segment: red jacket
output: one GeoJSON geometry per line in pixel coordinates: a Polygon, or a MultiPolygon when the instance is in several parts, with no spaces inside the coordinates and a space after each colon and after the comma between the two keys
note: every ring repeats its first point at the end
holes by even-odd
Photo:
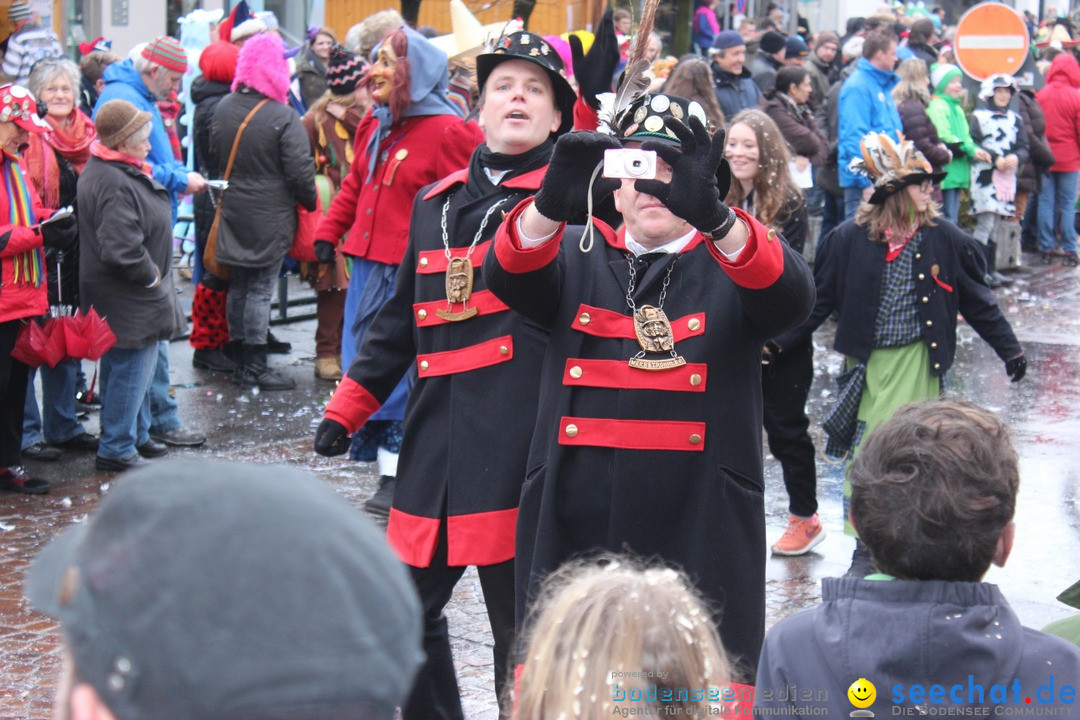
{"type": "MultiPolygon", "coordinates": [[[[11,209],[9,195],[0,192],[0,323],[45,314],[48,310],[47,286],[42,247],[42,237],[38,227],[25,227],[8,224],[11,209]],[[16,277],[17,267],[33,273],[36,269],[40,271],[40,283],[23,280],[23,273],[16,277]]],[[[34,212],[39,221],[51,214],[42,205],[33,184],[27,180],[26,184],[31,196],[34,212]]],[[[6,172],[3,164],[12,163],[21,174],[17,160],[2,152],[0,162],[0,173],[6,172]]]]}
{"type": "Polygon", "coordinates": [[[371,134],[377,130],[377,122],[370,113],[360,122],[354,143],[355,157],[349,172],[316,233],[316,239],[335,243],[348,232],[343,252],[358,257],[393,265],[399,265],[406,251],[413,200],[420,189],[468,165],[472,152],[485,138],[476,123],[467,123],[455,115],[439,115],[408,117],[394,124],[388,136],[380,145],[380,158],[373,178],[368,182],[368,160],[364,154],[371,134]]]}
{"type": "Polygon", "coordinates": [[[1056,161],[1048,170],[1055,172],[1074,172],[1080,169],[1080,88],[1080,65],[1070,53],[1063,53],[1055,57],[1047,74],[1047,84],[1036,95],[1036,99],[1046,117],[1046,136],[1056,161]]]}

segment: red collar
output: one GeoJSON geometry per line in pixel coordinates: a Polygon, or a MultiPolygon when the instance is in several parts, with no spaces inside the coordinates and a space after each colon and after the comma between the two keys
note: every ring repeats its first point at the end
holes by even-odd
{"type": "MultiPolygon", "coordinates": [[[[511,178],[500,184],[501,187],[516,189],[538,190],[545,174],[547,169],[547,165],[526,173],[511,178]]],[[[452,173],[440,181],[424,195],[423,200],[428,200],[443,193],[457,185],[466,183],[468,179],[468,169],[462,169],[452,173]]]]}

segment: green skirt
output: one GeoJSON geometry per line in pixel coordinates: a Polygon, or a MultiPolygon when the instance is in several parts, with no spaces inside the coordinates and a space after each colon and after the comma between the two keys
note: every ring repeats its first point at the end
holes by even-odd
{"type": "MultiPolygon", "coordinates": [[[[912,402],[939,397],[941,393],[941,379],[932,375],[928,353],[924,342],[920,340],[901,347],[873,349],[867,364],[866,378],[857,414],[858,424],[855,441],[848,463],[843,489],[845,534],[857,537],[854,527],[849,523],[851,488],[849,476],[852,462],[857,456],[863,441],[873,430],[892,416],[899,407],[912,402]]],[[[849,368],[858,363],[858,359],[847,357],[845,368],[849,368]]]]}

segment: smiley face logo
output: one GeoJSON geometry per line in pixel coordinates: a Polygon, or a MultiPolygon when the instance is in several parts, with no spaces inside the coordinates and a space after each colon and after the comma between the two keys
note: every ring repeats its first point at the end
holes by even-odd
{"type": "Polygon", "coordinates": [[[857,708],[868,708],[873,704],[876,698],[876,688],[870,681],[864,678],[861,678],[852,683],[848,690],[848,697],[851,704],[857,708]]]}

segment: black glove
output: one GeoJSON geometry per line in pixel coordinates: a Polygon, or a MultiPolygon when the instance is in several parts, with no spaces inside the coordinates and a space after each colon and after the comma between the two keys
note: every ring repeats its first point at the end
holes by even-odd
{"type": "Polygon", "coordinates": [[[70,215],[56,221],[40,225],[40,229],[43,239],[43,245],[48,248],[63,250],[67,250],[73,246],[78,238],[78,224],[74,215],[70,215]]]}
{"type": "MultiPolygon", "coordinates": [[[[613,136],[591,131],[579,131],[563,135],[557,142],[542,184],[534,202],[536,209],[545,217],[558,222],[569,222],[586,213],[590,178],[598,165],[602,164],[605,150],[621,147],[621,143],[613,136]]],[[[620,180],[604,178],[599,172],[593,185],[593,196],[596,203],[619,187],[620,180]]]]}
{"type": "Polygon", "coordinates": [[[572,33],[569,38],[574,76],[578,83],[581,98],[594,109],[599,109],[599,102],[596,98],[597,94],[611,92],[614,73],[620,59],[620,54],[613,21],[613,11],[609,8],[604,14],[588,54],[584,54],[581,39],[572,33]]]}
{"type": "Polygon", "coordinates": [[[316,240],[314,243],[314,252],[319,263],[326,264],[334,264],[336,261],[336,249],[335,244],[329,241],[321,240],[316,240]]]}
{"type": "Polygon", "coordinates": [[[315,452],[324,456],[336,456],[346,453],[350,447],[348,431],[343,425],[325,417],[321,422],[315,434],[314,447],[315,452]]]}
{"type": "Polygon", "coordinates": [[[641,148],[645,150],[652,150],[672,167],[672,178],[669,184],[658,180],[636,180],[635,190],[657,197],[674,215],[685,220],[704,234],[715,240],[725,237],[735,223],[735,215],[722,200],[727,194],[731,176],[727,161],[723,159],[726,132],[720,130],[710,139],[707,129],[696,117],[690,117],[690,128],[674,118],[665,123],[680,139],[682,149],[655,141],[646,141],[641,148]]]}
{"type": "Polygon", "coordinates": [[[1020,381],[1026,375],[1027,363],[1026,359],[1023,354],[1006,362],[1005,367],[1007,376],[1011,378],[1014,383],[1020,381]]]}

